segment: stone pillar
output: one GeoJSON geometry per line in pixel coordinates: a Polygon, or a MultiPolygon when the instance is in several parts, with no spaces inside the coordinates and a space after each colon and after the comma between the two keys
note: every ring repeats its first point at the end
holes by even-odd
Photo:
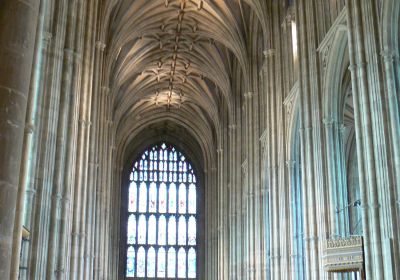
{"type": "Polygon", "coordinates": [[[8,0],[2,0],[0,4],[0,87],[0,159],[1,163],[0,170],[0,276],[9,278],[11,264],[13,232],[16,207],[24,129],[28,92],[29,88],[38,15],[39,0],[24,1],[8,0]]]}

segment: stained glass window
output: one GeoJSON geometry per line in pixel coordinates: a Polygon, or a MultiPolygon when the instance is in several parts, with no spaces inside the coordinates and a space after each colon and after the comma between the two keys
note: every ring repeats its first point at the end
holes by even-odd
{"type": "Polygon", "coordinates": [[[150,247],[148,251],[147,266],[147,277],[155,277],[155,268],[156,260],[155,249],[152,247],[150,247]]]}
{"type": "Polygon", "coordinates": [[[127,267],[126,274],[128,277],[132,277],[134,276],[135,262],[135,251],[133,247],[131,245],[128,249],[127,254],[127,267]]]}
{"type": "Polygon", "coordinates": [[[197,227],[197,181],[191,164],[184,155],[173,146],[163,143],[147,148],[134,164],[129,177],[129,186],[127,190],[128,204],[126,242],[126,279],[165,279],[169,278],[186,279],[196,279],[197,227]]]}
{"type": "Polygon", "coordinates": [[[136,219],[135,215],[131,214],[129,217],[128,222],[128,233],[127,242],[129,244],[135,244],[136,242],[136,219]]]}

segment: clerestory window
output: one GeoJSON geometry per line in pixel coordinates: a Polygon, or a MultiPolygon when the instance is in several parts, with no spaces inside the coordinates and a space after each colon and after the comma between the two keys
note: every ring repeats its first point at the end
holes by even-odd
{"type": "Polygon", "coordinates": [[[127,206],[126,259],[126,270],[125,275],[127,279],[196,279],[197,243],[196,239],[197,231],[197,207],[196,203],[197,179],[191,164],[184,155],[173,146],[162,143],[147,148],[133,166],[130,175],[127,206]]]}

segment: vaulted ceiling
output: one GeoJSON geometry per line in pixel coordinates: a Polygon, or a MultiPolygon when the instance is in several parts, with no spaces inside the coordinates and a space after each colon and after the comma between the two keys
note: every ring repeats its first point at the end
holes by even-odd
{"type": "Polygon", "coordinates": [[[245,74],[249,66],[246,42],[250,6],[238,0],[121,0],[108,2],[109,23],[105,40],[107,45],[105,69],[105,77],[113,95],[113,107],[114,119],[120,130],[138,129],[137,124],[143,121],[142,129],[148,123],[167,119],[202,133],[215,134],[220,124],[221,114],[231,114],[235,99],[232,87],[234,75],[238,68],[245,74]]]}

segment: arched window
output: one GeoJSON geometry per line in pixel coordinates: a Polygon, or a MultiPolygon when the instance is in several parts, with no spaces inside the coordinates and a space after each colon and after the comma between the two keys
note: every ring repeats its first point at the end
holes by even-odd
{"type": "Polygon", "coordinates": [[[130,174],[128,196],[126,242],[126,270],[125,275],[127,279],[166,279],[170,278],[185,279],[196,279],[196,271],[197,243],[196,239],[197,231],[197,210],[196,201],[197,179],[191,164],[181,152],[177,151],[175,147],[162,143],[153,146],[147,149],[134,164],[130,174]]]}

